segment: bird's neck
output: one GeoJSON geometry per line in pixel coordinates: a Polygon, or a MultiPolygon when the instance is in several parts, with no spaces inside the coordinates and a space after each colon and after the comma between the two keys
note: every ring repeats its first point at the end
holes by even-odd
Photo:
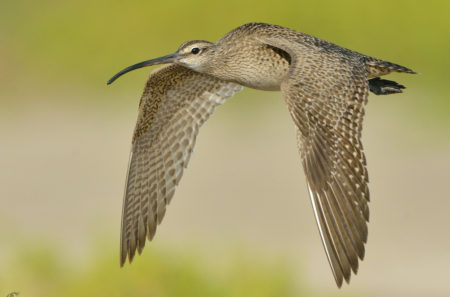
{"type": "Polygon", "coordinates": [[[209,61],[200,72],[211,75],[223,80],[235,82],[247,87],[264,90],[279,90],[281,82],[287,74],[290,62],[290,60],[281,53],[276,51],[272,48],[265,45],[257,44],[226,51],[216,51],[209,61]]]}

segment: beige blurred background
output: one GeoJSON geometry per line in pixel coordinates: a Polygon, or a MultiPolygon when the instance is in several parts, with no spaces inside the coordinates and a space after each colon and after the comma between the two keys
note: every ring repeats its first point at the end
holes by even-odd
{"type": "Polygon", "coordinates": [[[450,5],[448,1],[276,1],[226,1],[153,2],[147,1],[0,1],[0,199],[0,297],[17,290],[25,296],[117,296],[450,296],[450,189],[448,185],[450,174],[449,99],[450,5]],[[363,137],[369,169],[372,202],[366,257],[349,285],[337,290],[324,253],[305,186],[305,180],[296,148],[294,128],[280,93],[245,90],[220,107],[199,135],[194,155],[154,240],[130,267],[118,269],[119,236],[122,196],[131,136],[135,121],[140,94],[150,69],[131,72],[109,87],[105,81],[120,69],[139,61],[171,53],[184,41],[192,39],[216,40],[235,27],[251,21],[274,23],[314,35],[365,54],[395,62],[418,71],[421,75],[392,75],[388,77],[407,86],[404,94],[385,96],[370,95],[365,118],[363,137]]]}

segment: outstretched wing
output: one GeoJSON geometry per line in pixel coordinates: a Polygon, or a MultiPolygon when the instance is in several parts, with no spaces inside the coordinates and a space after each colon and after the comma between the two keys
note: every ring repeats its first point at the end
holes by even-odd
{"type": "Polygon", "coordinates": [[[310,56],[306,54],[302,60],[294,60],[288,75],[281,88],[292,117],[297,127],[297,137],[312,204],[324,247],[337,284],[340,288],[343,278],[349,282],[352,269],[355,274],[358,268],[358,259],[364,258],[364,244],[367,240],[367,223],[369,217],[368,200],[369,202],[368,176],[363,148],[360,140],[364,107],[368,94],[368,82],[363,64],[354,57],[341,56],[337,58],[334,54],[310,56]]]}
{"type": "Polygon", "coordinates": [[[133,138],[125,191],[123,207],[121,233],[121,266],[125,263],[127,255],[131,263],[137,248],[139,254],[144,248],[147,236],[151,241],[155,233],[157,224],[163,219],[166,207],[174,194],[175,188],[182,176],[183,170],[187,165],[200,127],[214,111],[217,106],[224,103],[226,98],[230,97],[243,88],[239,84],[222,81],[207,75],[198,73],[178,65],[171,64],[167,66],[161,67],[152,72],[148,80],[141,99],[138,118],[133,138]]]}
{"type": "Polygon", "coordinates": [[[358,259],[364,258],[364,244],[367,240],[367,222],[369,218],[368,200],[369,202],[368,177],[365,157],[360,139],[365,105],[368,95],[368,84],[364,56],[310,36],[279,27],[273,27],[274,32],[258,37],[260,41],[285,51],[291,56],[291,63],[288,73],[281,85],[281,90],[297,128],[297,138],[310,196],[324,247],[337,284],[340,288],[344,279],[349,282],[352,269],[355,274],[358,268],[358,259]]]}

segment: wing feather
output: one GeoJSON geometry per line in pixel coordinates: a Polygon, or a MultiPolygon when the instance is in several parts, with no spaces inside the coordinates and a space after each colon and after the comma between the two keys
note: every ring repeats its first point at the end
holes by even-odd
{"type": "Polygon", "coordinates": [[[362,56],[351,51],[341,50],[320,42],[312,37],[287,40],[269,34],[258,38],[263,42],[287,52],[291,59],[291,64],[287,75],[281,85],[281,90],[297,128],[297,139],[315,216],[326,253],[337,284],[341,287],[343,279],[349,282],[352,270],[355,274],[358,269],[358,259],[364,258],[364,244],[367,240],[367,222],[369,218],[368,202],[369,198],[367,169],[361,141],[362,121],[368,94],[368,84],[365,66],[362,56]]]}
{"type": "Polygon", "coordinates": [[[144,248],[147,237],[150,241],[155,234],[157,225],[161,222],[165,214],[166,206],[170,201],[189,161],[199,129],[214,111],[217,106],[224,103],[227,99],[243,88],[239,85],[234,83],[222,81],[213,77],[195,72],[178,65],[167,65],[152,72],[148,80],[141,99],[138,119],[133,137],[124,198],[121,233],[121,266],[125,263],[127,256],[132,262],[136,249],[140,254],[144,248]]]}

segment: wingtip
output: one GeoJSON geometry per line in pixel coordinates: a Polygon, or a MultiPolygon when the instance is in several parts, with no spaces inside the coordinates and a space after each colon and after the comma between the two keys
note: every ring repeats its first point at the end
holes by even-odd
{"type": "Polygon", "coordinates": [[[361,261],[363,261],[365,256],[365,251],[364,244],[362,248],[363,249],[358,249],[358,256],[361,261]]]}
{"type": "Polygon", "coordinates": [[[335,275],[335,280],[338,288],[340,289],[341,288],[343,283],[343,278],[341,277],[337,277],[335,274],[334,277],[335,275]]]}
{"type": "Polygon", "coordinates": [[[126,254],[124,258],[124,256],[122,253],[120,256],[120,268],[123,268],[125,264],[126,260],[126,254]]]}
{"type": "Polygon", "coordinates": [[[348,285],[350,283],[351,275],[351,273],[348,273],[348,274],[344,276],[345,281],[348,285]]]}

